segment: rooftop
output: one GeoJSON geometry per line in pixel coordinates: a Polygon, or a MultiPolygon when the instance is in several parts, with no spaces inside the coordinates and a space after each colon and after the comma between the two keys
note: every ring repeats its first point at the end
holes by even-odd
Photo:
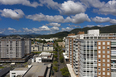
{"type": "Polygon", "coordinates": [[[24,69],[24,71],[29,69],[27,68],[16,68],[13,70],[11,71],[23,71],[24,69]]]}
{"type": "Polygon", "coordinates": [[[44,76],[47,68],[47,66],[42,63],[32,63],[32,67],[27,71],[23,77],[33,77],[44,76]]]}

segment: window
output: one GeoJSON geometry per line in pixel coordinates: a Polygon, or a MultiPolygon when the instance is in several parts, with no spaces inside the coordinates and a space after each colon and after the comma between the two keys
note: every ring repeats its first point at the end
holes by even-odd
{"type": "Polygon", "coordinates": [[[101,51],[98,51],[98,53],[101,53],[101,51]]]}
{"type": "Polygon", "coordinates": [[[100,75],[101,73],[102,72],[97,73],[100,75]]]}
{"type": "Polygon", "coordinates": [[[102,55],[98,55],[99,59],[101,56],[102,55]]]}
{"type": "Polygon", "coordinates": [[[108,73],[107,71],[107,75],[110,75],[109,71],[108,73]]]}
{"type": "Polygon", "coordinates": [[[109,65],[111,64],[107,64],[107,67],[111,66],[109,65]]]}
{"type": "Polygon", "coordinates": [[[107,68],[107,72],[108,71],[111,69],[107,68]]]}
{"type": "Polygon", "coordinates": [[[109,52],[111,51],[107,51],[107,54],[111,53],[109,52]]]}
{"type": "Polygon", "coordinates": [[[101,46],[98,46],[98,49],[101,49],[101,46]]]}
{"type": "Polygon", "coordinates": [[[98,61],[100,62],[102,60],[99,59],[98,61]]]}
{"type": "Polygon", "coordinates": [[[107,45],[110,45],[110,42],[107,42],[107,45]]]}
{"type": "Polygon", "coordinates": [[[107,55],[107,58],[110,58],[110,55],[107,55]]]}
{"type": "Polygon", "coordinates": [[[107,49],[110,49],[109,45],[108,47],[107,45],[107,49]]]}
{"type": "Polygon", "coordinates": [[[105,42],[103,42],[103,45],[105,45],[105,42]]]}
{"type": "Polygon", "coordinates": [[[98,45],[101,45],[101,42],[98,42],[98,45]]]}
{"type": "Polygon", "coordinates": [[[108,60],[107,58],[107,62],[110,62],[109,58],[108,60]]]}
{"type": "Polygon", "coordinates": [[[103,72],[103,75],[105,75],[105,72],[103,72]]]}
{"type": "Polygon", "coordinates": [[[101,68],[98,68],[98,70],[101,70],[101,68]]]}
{"type": "Polygon", "coordinates": [[[103,68],[103,71],[105,71],[105,68],[103,68]]]}
{"type": "Polygon", "coordinates": [[[102,52],[105,54],[105,51],[102,52]]]}
{"type": "Polygon", "coordinates": [[[105,66],[105,63],[103,63],[103,66],[105,66]]]}
{"type": "Polygon", "coordinates": [[[103,58],[105,58],[105,55],[103,55],[103,58]]]}
{"type": "Polygon", "coordinates": [[[105,46],[103,46],[103,49],[105,49],[105,46]]]}
{"type": "Polygon", "coordinates": [[[98,62],[98,66],[101,66],[100,62],[99,64],[98,62]]]}
{"type": "Polygon", "coordinates": [[[105,59],[103,59],[103,62],[105,62],[105,59]]]}

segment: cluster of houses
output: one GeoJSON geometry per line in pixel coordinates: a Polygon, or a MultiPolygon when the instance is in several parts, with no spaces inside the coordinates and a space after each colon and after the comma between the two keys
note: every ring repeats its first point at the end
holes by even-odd
{"type": "Polygon", "coordinates": [[[52,42],[44,43],[46,44],[42,43],[35,42],[35,43],[31,45],[31,50],[32,52],[41,51],[53,51],[54,50],[53,45],[53,43],[52,42]]]}

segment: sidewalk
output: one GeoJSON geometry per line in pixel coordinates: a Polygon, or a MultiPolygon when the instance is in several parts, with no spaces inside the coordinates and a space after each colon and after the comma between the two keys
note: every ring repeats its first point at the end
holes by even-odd
{"type": "Polygon", "coordinates": [[[72,68],[70,64],[66,64],[70,73],[71,77],[76,77],[76,75],[74,73],[72,68]]]}

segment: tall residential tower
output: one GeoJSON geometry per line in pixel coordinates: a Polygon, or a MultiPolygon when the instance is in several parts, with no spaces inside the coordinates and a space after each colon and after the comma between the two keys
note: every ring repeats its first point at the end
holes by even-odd
{"type": "Polygon", "coordinates": [[[84,34],[84,32],[79,32],[77,35],[71,34],[68,35],[65,40],[65,52],[69,58],[70,64],[71,64],[75,74],[78,76],[76,77],[115,77],[116,73],[116,33],[105,33],[101,34],[99,33],[99,29],[95,29],[97,30],[88,30],[87,34],[84,34]]]}

